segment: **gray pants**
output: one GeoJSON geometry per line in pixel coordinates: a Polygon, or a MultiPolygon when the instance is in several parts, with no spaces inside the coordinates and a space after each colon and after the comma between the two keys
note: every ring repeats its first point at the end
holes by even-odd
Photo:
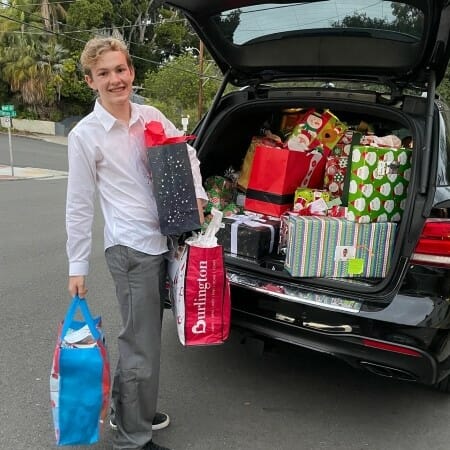
{"type": "Polygon", "coordinates": [[[114,450],[129,450],[141,449],[152,437],[152,423],[156,410],[159,382],[161,335],[161,323],[163,308],[163,291],[165,280],[165,260],[163,255],[148,255],[124,246],[118,245],[105,250],[106,261],[114,281],[122,319],[123,327],[118,338],[119,357],[112,388],[112,404],[118,429],[115,435],[113,446],[114,450]]]}

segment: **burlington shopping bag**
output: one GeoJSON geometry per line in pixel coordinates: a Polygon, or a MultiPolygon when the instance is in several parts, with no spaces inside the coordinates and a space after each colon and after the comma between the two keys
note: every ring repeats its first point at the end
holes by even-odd
{"type": "Polygon", "coordinates": [[[50,395],[56,442],[58,446],[69,445],[82,445],[93,444],[99,441],[101,428],[109,409],[110,379],[110,368],[108,355],[102,330],[100,317],[93,318],[89,310],[86,300],[75,296],[70,305],[63,321],[59,324],[56,345],[54,351],[50,379],[50,395]],[[81,321],[74,320],[79,309],[83,317],[81,321]]]}
{"type": "Polygon", "coordinates": [[[182,136],[167,138],[160,122],[153,121],[146,124],[145,133],[145,139],[147,147],[147,153],[148,167],[151,173],[155,198],[158,212],[161,232],[164,235],[177,235],[199,229],[201,226],[189,155],[186,141],[192,139],[194,136],[182,136]]]}
{"type": "Polygon", "coordinates": [[[178,337],[182,345],[188,346],[220,344],[224,343],[229,336],[231,308],[229,283],[224,263],[222,246],[217,244],[217,240],[211,231],[216,225],[221,223],[222,213],[214,208],[212,212],[214,218],[204,233],[187,239],[181,253],[169,263],[170,296],[174,314],[176,320],[178,337]]]}

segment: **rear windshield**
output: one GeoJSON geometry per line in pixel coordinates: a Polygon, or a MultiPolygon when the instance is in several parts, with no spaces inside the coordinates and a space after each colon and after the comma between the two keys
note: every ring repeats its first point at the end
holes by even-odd
{"type": "Polygon", "coordinates": [[[393,39],[417,41],[421,38],[423,31],[423,13],[415,7],[398,2],[375,0],[326,0],[309,3],[305,2],[295,2],[288,4],[279,4],[269,3],[229,10],[214,18],[225,38],[236,45],[242,45],[247,43],[280,37],[280,34],[317,32],[326,33],[353,32],[361,32],[382,33],[384,38],[389,32],[389,37],[393,39]]]}

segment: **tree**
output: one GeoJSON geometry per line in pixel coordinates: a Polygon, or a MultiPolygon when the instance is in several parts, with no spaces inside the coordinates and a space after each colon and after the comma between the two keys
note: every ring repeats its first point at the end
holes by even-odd
{"type": "MultiPolygon", "coordinates": [[[[187,52],[178,57],[174,58],[161,67],[157,72],[148,72],[144,82],[144,95],[148,97],[151,104],[157,107],[171,119],[177,126],[181,126],[181,117],[191,116],[192,122],[195,122],[197,117],[199,82],[198,61],[197,57],[187,52]]],[[[209,106],[220,85],[220,75],[217,67],[214,63],[209,62],[204,69],[203,88],[203,96],[205,103],[205,107],[209,106]]]]}
{"type": "Polygon", "coordinates": [[[69,51],[53,39],[49,42],[41,44],[43,52],[39,63],[46,73],[48,77],[48,85],[50,89],[54,89],[58,102],[61,98],[61,88],[63,83],[64,67],[64,63],[69,51]]]}
{"type": "Polygon", "coordinates": [[[356,12],[352,15],[346,16],[340,21],[332,23],[332,26],[338,28],[345,27],[349,28],[351,27],[362,28],[381,29],[395,31],[417,36],[421,36],[423,28],[423,18],[416,8],[411,6],[396,5],[395,3],[391,3],[393,19],[389,21],[386,19],[368,17],[366,13],[360,13],[356,12]]]}
{"type": "Polygon", "coordinates": [[[45,29],[51,31],[55,33],[59,32],[60,28],[60,20],[64,20],[67,14],[63,6],[58,2],[50,0],[41,0],[40,9],[40,13],[42,17],[45,29]]]}
{"type": "Polygon", "coordinates": [[[184,17],[177,11],[170,8],[159,8],[155,9],[157,2],[155,1],[150,12],[150,17],[146,32],[144,43],[134,42],[130,42],[130,52],[134,56],[133,60],[136,70],[136,79],[135,83],[139,85],[143,83],[146,73],[150,71],[156,71],[160,65],[165,63],[171,58],[178,56],[184,52],[186,48],[198,47],[198,38],[184,17]]]}
{"type": "Polygon", "coordinates": [[[450,65],[447,69],[446,74],[440,85],[437,90],[438,92],[448,105],[450,106],[450,65]]]}
{"type": "Polygon", "coordinates": [[[75,50],[81,50],[85,42],[96,34],[101,34],[110,35],[112,27],[113,6],[110,0],[98,0],[94,1],[88,0],[75,0],[68,8],[66,21],[68,34],[76,32],[76,40],[70,38],[65,40],[66,47],[75,50]]]}
{"type": "Polygon", "coordinates": [[[417,36],[421,36],[423,31],[423,15],[414,7],[410,6],[406,6],[394,3],[391,4],[393,14],[395,18],[393,24],[397,31],[406,33],[417,36]]]}
{"type": "Polygon", "coordinates": [[[15,45],[3,48],[0,56],[2,64],[2,73],[4,80],[8,82],[13,93],[18,93],[19,99],[25,104],[32,108],[36,113],[39,106],[46,103],[46,84],[47,78],[45,72],[38,63],[38,59],[39,51],[35,42],[27,38],[27,35],[17,35],[15,39],[15,45]]]}
{"type": "Polygon", "coordinates": [[[148,43],[149,50],[154,54],[159,55],[159,61],[163,62],[172,57],[181,55],[186,48],[197,47],[199,42],[198,37],[192,29],[187,21],[179,11],[168,8],[160,8],[156,19],[154,22],[153,33],[151,38],[148,43]]]}
{"type": "Polygon", "coordinates": [[[152,14],[156,9],[158,1],[152,0],[141,0],[137,1],[129,0],[112,0],[114,10],[113,19],[114,25],[119,31],[124,41],[129,45],[133,42],[140,44],[144,44],[148,35],[147,36],[148,29],[153,27],[152,14]]]}
{"type": "Polygon", "coordinates": [[[223,36],[233,43],[234,33],[239,24],[240,24],[240,20],[241,10],[237,9],[225,16],[216,16],[214,19],[221,29],[223,36]]]}

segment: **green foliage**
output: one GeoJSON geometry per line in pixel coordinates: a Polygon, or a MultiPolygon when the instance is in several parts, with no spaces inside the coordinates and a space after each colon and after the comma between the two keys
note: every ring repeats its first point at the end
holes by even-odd
{"type": "MultiPolygon", "coordinates": [[[[0,19],[0,101],[16,103],[19,115],[31,118],[59,118],[74,115],[84,115],[92,109],[95,95],[85,82],[79,67],[79,57],[85,42],[93,36],[99,34],[110,35],[114,28],[114,35],[119,35],[128,43],[136,71],[135,84],[145,88],[138,93],[147,97],[151,103],[165,113],[181,129],[181,117],[190,116],[190,128],[197,122],[199,113],[207,110],[219,86],[222,75],[206,53],[202,78],[199,73],[199,39],[182,14],[171,7],[162,7],[163,0],[75,0],[71,2],[20,0],[20,5],[16,2],[4,2],[0,19]],[[51,31],[56,34],[37,33],[38,29],[51,31]],[[200,82],[202,102],[199,106],[200,82]]],[[[393,18],[386,20],[375,20],[358,13],[344,18],[334,26],[347,27],[358,26],[382,28],[416,35],[420,34],[423,26],[419,15],[414,7],[391,3],[393,18]]],[[[234,32],[240,21],[241,10],[217,17],[217,23],[229,38],[233,38],[234,32]]],[[[446,76],[438,90],[441,96],[450,104],[450,71],[446,76]]]]}
{"type": "Polygon", "coordinates": [[[160,62],[160,55],[150,52],[148,47],[143,45],[139,45],[131,44],[130,52],[133,56],[133,63],[135,70],[135,85],[140,85],[143,83],[146,73],[150,71],[154,71],[158,69],[160,62]]]}
{"type": "Polygon", "coordinates": [[[76,0],[68,7],[66,22],[69,31],[82,31],[72,34],[78,40],[68,39],[65,40],[65,45],[72,50],[82,49],[83,43],[97,33],[99,33],[105,28],[110,28],[112,23],[113,10],[113,6],[110,0],[76,0]]]}
{"type": "Polygon", "coordinates": [[[153,31],[153,36],[150,42],[149,47],[152,52],[159,55],[160,61],[164,61],[171,56],[177,56],[183,53],[186,48],[195,47],[199,46],[199,40],[188,23],[179,12],[170,8],[162,8],[158,10],[158,19],[155,23],[153,31]]]}
{"type": "Polygon", "coordinates": [[[0,80],[0,102],[3,104],[8,103],[8,101],[10,97],[10,92],[8,83],[5,80],[1,79],[0,80]]]}
{"type": "Polygon", "coordinates": [[[391,5],[394,19],[390,21],[386,19],[374,18],[368,17],[366,13],[355,12],[353,15],[344,17],[341,21],[333,23],[332,27],[349,27],[379,29],[390,30],[400,32],[417,36],[421,36],[423,29],[423,18],[416,8],[411,6],[396,5],[394,2],[391,5]]]}
{"type": "Polygon", "coordinates": [[[438,88],[438,92],[449,106],[450,106],[450,65],[447,69],[446,74],[443,80],[438,88]]]}
{"type": "MultiPolygon", "coordinates": [[[[144,93],[152,105],[161,105],[161,110],[175,123],[180,123],[181,117],[189,115],[191,120],[195,122],[198,118],[198,105],[200,82],[198,58],[188,53],[187,53],[175,58],[163,66],[156,72],[148,72],[144,82],[144,93]]],[[[203,100],[202,105],[202,113],[209,107],[220,83],[220,79],[217,67],[211,62],[205,63],[204,75],[202,85],[202,94],[203,100]]]]}

